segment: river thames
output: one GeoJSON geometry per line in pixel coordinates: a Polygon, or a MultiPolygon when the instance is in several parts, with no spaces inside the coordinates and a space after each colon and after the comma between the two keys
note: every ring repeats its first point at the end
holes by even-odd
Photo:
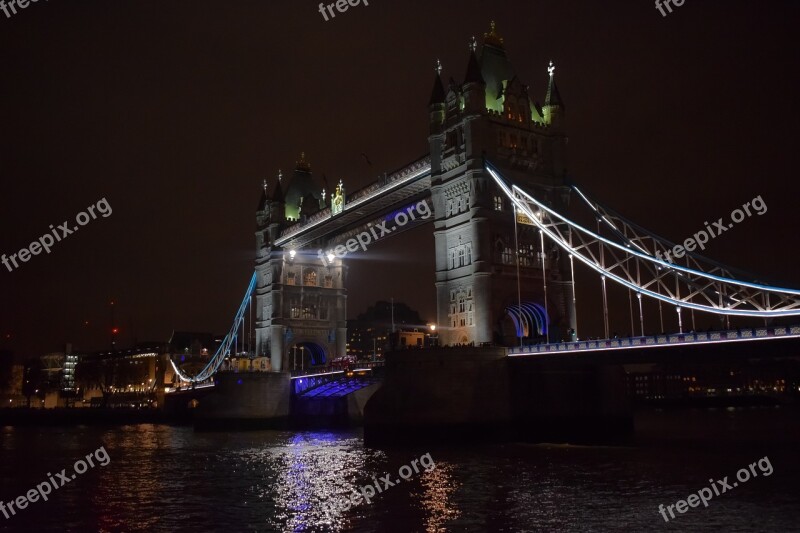
{"type": "Polygon", "coordinates": [[[197,433],[187,426],[141,425],[110,428],[3,428],[2,433],[2,500],[7,503],[47,480],[47,474],[73,469],[73,463],[103,446],[111,459],[105,467],[98,464],[51,493],[47,502],[39,500],[0,522],[2,531],[430,531],[796,531],[800,513],[797,409],[786,408],[753,408],[656,411],[638,416],[636,441],[620,446],[581,446],[515,443],[477,446],[464,445],[383,451],[363,447],[360,431],[273,431],[230,433],[197,433]],[[758,475],[701,505],[665,522],[657,506],[673,504],[710,485],[709,479],[735,481],[737,471],[767,456],[773,471],[770,476],[756,468],[758,475]],[[382,490],[368,505],[363,501],[337,516],[328,504],[377,480],[382,490]],[[408,479],[399,480],[399,469],[429,452],[435,467],[402,470],[408,479]],[[394,484],[385,489],[381,477],[394,484]]]}

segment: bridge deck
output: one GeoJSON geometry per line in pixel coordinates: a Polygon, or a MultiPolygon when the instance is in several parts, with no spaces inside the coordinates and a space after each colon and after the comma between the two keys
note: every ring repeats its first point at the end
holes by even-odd
{"type": "Polygon", "coordinates": [[[508,349],[508,356],[531,356],[558,353],[581,353],[599,351],[607,351],[693,345],[728,343],[738,342],[761,341],[778,338],[800,338],[800,326],[786,326],[788,327],[758,328],[741,328],[737,330],[660,335],[639,337],[543,344],[518,347],[508,349]]]}

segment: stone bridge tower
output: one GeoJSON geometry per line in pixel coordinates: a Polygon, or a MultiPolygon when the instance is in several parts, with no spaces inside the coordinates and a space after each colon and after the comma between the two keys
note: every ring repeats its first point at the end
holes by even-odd
{"type": "Polygon", "coordinates": [[[273,245],[283,230],[294,223],[325,209],[325,185],[315,178],[303,153],[284,194],[280,173],[275,188],[269,196],[265,186],[256,213],[256,263],[257,281],[255,293],[256,315],[256,355],[270,357],[272,370],[278,372],[324,364],[327,360],[346,355],[346,291],[345,286],[346,268],[340,258],[320,258],[313,249],[287,250],[273,245]]]}
{"type": "Polygon", "coordinates": [[[555,83],[554,68],[551,63],[544,105],[537,103],[529,89],[517,76],[507,56],[504,43],[493,22],[479,53],[474,37],[470,44],[466,72],[463,83],[450,79],[446,87],[441,78],[441,64],[437,68],[430,104],[430,131],[429,138],[435,223],[437,315],[441,344],[496,343],[515,345],[521,335],[528,343],[538,340],[567,338],[576,325],[569,262],[552,243],[544,241],[544,253],[538,230],[523,216],[517,219],[518,249],[515,243],[514,207],[496,187],[491,177],[484,171],[484,157],[499,167],[506,176],[555,207],[565,207],[569,190],[565,185],[567,139],[564,129],[564,106],[555,83]]]}

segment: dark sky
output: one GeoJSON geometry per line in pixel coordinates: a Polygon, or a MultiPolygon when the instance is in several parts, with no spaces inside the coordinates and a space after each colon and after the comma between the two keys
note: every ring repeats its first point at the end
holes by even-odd
{"type": "MultiPolygon", "coordinates": [[[[11,273],[0,265],[0,329],[3,345],[21,356],[38,355],[71,340],[84,350],[106,347],[110,299],[115,299],[122,342],[168,339],[172,328],[226,332],[253,269],[255,213],[261,180],[292,169],[300,151],[306,152],[314,170],[355,190],[382,173],[411,161],[427,151],[427,106],[437,57],[443,61],[445,78],[464,79],[469,36],[482,36],[494,18],[519,76],[541,102],[544,98],[547,62],[552,58],[567,111],[571,176],[605,202],[647,227],[677,241],[760,194],[769,212],[747,220],[711,243],[706,255],[796,287],[798,169],[798,3],[791,1],[690,1],[663,18],[649,1],[419,1],[373,0],[325,22],[312,1],[208,0],[56,0],[32,4],[9,19],[0,13],[0,225],[0,253],[11,254],[104,197],[114,214],[95,220],[11,273]],[[360,152],[368,153],[374,167],[366,167],[360,152]]],[[[433,237],[428,226],[371,247],[369,256],[351,260],[349,312],[353,317],[377,299],[400,298],[429,318],[434,319],[433,237]]],[[[601,333],[596,310],[588,306],[579,315],[588,335],[601,333]]],[[[577,288],[590,302],[598,287],[577,288]]]]}

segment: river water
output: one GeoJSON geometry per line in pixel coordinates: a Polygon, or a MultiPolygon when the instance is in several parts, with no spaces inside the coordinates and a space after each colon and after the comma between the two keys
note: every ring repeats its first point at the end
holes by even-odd
{"type": "Polygon", "coordinates": [[[385,451],[364,448],[360,431],[196,433],[190,428],[160,425],[54,428],[3,428],[0,434],[0,497],[6,504],[66,468],[68,476],[75,462],[103,446],[111,460],[105,467],[98,465],[38,501],[0,521],[1,531],[226,531],[421,531],[800,531],[800,427],[797,409],[771,407],[647,412],[638,416],[636,440],[625,446],[588,446],[511,444],[436,447],[385,451]],[[671,505],[710,485],[709,479],[735,481],[738,470],[767,456],[773,474],[754,468],[758,475],[718,496],[667,521],[658,512],[658,504],[671,505]],[[392,484],[399,479],[399,468],[429,453],[435,467],[402,470],[409,479],[388,487],[378,479],[382,491],[368,504],[362,502],[337,515],[325,505],[389,473],[392,484]]]}

